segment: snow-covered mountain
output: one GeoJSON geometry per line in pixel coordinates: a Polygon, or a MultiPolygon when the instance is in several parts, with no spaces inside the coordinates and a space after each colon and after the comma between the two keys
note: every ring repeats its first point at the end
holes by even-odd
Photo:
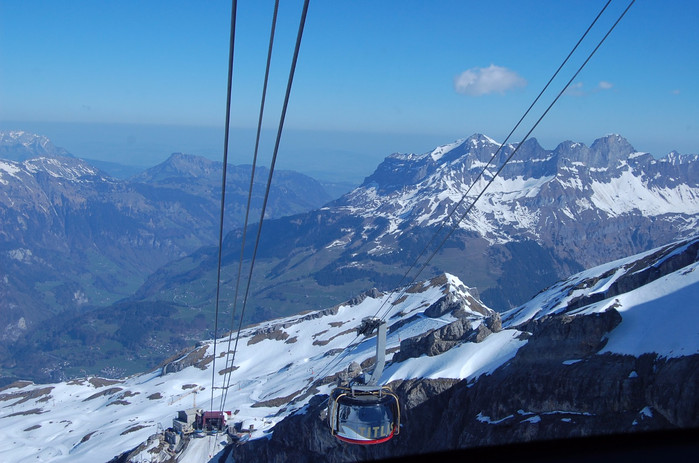
{"type": "MultiPolygon", "coordinates": [[[[501,144],[486,136],[477,134],[421,155],[397,154],[389,156],[361,186],[335,203],[338,210],[347,210],[366,218],[383,218],[387,223],[380,232],[373,234],[370,254],[380,255],[397,251],[390,243],[398,240],[397,236],[416,228],[440,225],[466,193],[466,198],[447,225],[453,225],[474,199],[483,192],[473,209],[458,226],[461,230],[478,234],[492,245],[530,240],[553,248],[560,259],[574,259],[584,266],[600,264],[600,253],[588,248],[587,242],[603,236],[612,246],[605,246],[604,255],[629,255],[628,250],[639,251],[639,247],[628,247],[647,225],[662,229],[656,222],[671,224],[679,237],[688,236],[696,230],[699,219],[699,155],[679,156],[675,152],[657,160],[648,153],[639,153],[620,135],[610,135],[595,141],[591,146],[567,141],[552,150],[545,150],[533,139],[527,140],[484,193],[485,186],[517,145],[505,145],[493,159],[501,144]],[[596,227],[603,221],[606,229],[627,227],[631,236],[611,237],[596,227]],[[489,167],[478,177],[489,162],[489,167]]],[[[347,235],[345,242],[354,242],[355,238],[347,235]]]]}
{"type": "Polygon", "coordinates": [[[73,156],[63,148],[57,147],[45,136],[23,131],[0,131],[0,159],[4,159],[18,161],[23,161],[35,157],[69,157],[73,156]]]}
{"type": "MultiPolygon", "coordinates": [[[[394,154],[387,157],[361,186],[317,211],[265,222],[250,299],[259,313],[252,312],[250,322],[326,305],[329,299],[337,302],[368,286],[387,290],[401,283],[403,276],[417,259],[418,269],[442,240],[446,241],[420,277],[427,278],[443,272],[454,274],[478,288],[481,299],[494,309],[504,311],[528,301],[540,289],[581,270],[691,236],[697,228],[699,217],[699,156],[671,153],[661,159],[637,151],[622,136],[609,135],[589,145],[567,141],[550,151],[543,148],[533,139],[526,141],[485,192],[496,171],[516,147],[507,144],[495,158],[500,144],[486,136],[477,134],[422,154],[394,154]],[[479,199],[449,237],[450,228],[480,194],[479,199]],[[439,229],[451,213],[445,227],[439,229]]],[[[211,307],[211,298],[198,290],[214,270],[215,255],[213,250],[208,255],[175,263],[152,276],[135,297],[145,300],[186,300],[194,307],[211,307]]],[[[238,261],[242,232],[233,230],[225,242],[224,263],[238,261]]],[[[232,263],[223,274],[236,274],[232,263]]],[[[233,294],[223,293],[228,304],[233,294]]]]}
{"type": "MultiPolygon", "coordinates": [[[[15,383],[0,390],[0,420],[6,435],[0,443],[0,458],[7,461],[107,461],[120,454],[123,461],[164,460],[171,457],[159,431],[169,426],[177,411],[193,406],[220,408],[225,373],[232,372],[224,409],[232,412],[232,421],[254,429],[249,442],[232,450],[237,461],[338,461],[440,450],[453,445],[468,446],[601,433],[697,426],[699,342],[699,237],[584,271],[545,290],[528,303],[501,315],[484,306],[467,286],[454,276],[444,275],[389,294],[372,291],[332,308],[265,322],[242,331],[233,369],[224,355],[232,349],[227,338],[203,342],[195,349],[181,354],[157,370],[117,381],[91,377],[58,384],[15,383]],[[400,434],[387,444],[359,449],[334,440],[321,418],[325,398],[335,380],[370,367],[374,349],[373,339],[357,339],[354,330],[363,316],[382,316],[389,324],[388,345],[389,361],[380,382],[392,385],[402,399],[403,427],[400,434]]],[[[182,461],[206,461],[223,451],[221,435],[191,440],[182,461]]]]}
{"type": "MultiPolygon", "coordinates": [[[[48,138],[25,132],[0,132],[0,363],[12,367],[18,359],[12,349],[22,355],[30,355],[37,348],[34,342],[17,345],[16,341],[31,331],[39,322],[66,311],[74,315],[87,307],[104,306],[131,295],[153,271],[170,261],[187,255],[199,248],[217,242],[221,192],[222,164],[198,156],[176,153],[164,162],[129,180],[116,179],[96,168],[90,162],[70,156],[67,151],[55,147],[48,138]],[[20,161],[1,158],[21,151],[20,161]]],[[[268,212],[271,217],[304,211],[320,206],[331,199],[316,180],[298,173],[280,170],[277,184],[272,188],[268,212]]],[[[250,166],[229,166],[226,229],[242,226],[249,182],[250,166]]],[[[262,169],[256,185],[253,207],[259,210],[267,174],[262,169]]],[[[45,360],[39,362],[44,367],[50,367],[45,360]]]]}

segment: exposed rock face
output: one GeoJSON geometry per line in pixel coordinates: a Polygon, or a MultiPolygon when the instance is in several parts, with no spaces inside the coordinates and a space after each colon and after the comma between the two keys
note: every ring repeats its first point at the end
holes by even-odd
{"type": "Polygon", "coordinates": [[[207,346],[201,346],[178,359],[167,363],[162,368],[161,375],[166,375],[166,374],[180,371],[192,365],[199,365],[204,361],[206,361],[207,346]]]}
{"type": "Polygon", "coordinates": [[[434,356],[442,353],[463,342],[480,342],[493,332],[500,331],[501,327],[500,317],[498,313],[492,313],[489,317],[476,321],[477,326],[473,329],[473,319],[464,318],[453,322],[439,329],[411,338],[406,339],[401,341],[400,349],[393,357],[393,362],[400,362],[410,358],[418,357],[422,355],[434,356]]]}
{"type": "MultiPolygon", "coordinates": [[[[236,461],[303,462],[334,462],[371,460],[453,449],[539,440],[663,429],[694,427],[699,426],[699,355],[667,359],[650,353],[639,357],[597,353],[605,344],[605,335],[621,322],[619,313],[613,309],[603,313],[584,316],[552,316],[521,326],[529,331],[527,342],[512,360],[491,374],[482,376],[474,381],[427,379],[403,381],[390,384],[401,399],[401,432],[388,443],[371,446],[355,446],[342,443],[331,436],[324,418],[326,397],[318,396],[312,400],[306,413],[292,416],[278,423],[271,438],[250,442],[233,450],[236,461]]],[[[462,320],[407,343],[410,353],[394,356],[394,362],[416,353],[422,348],[429,350],[442,348],[445,339],[454,336],[465,342],[462,320]]],[[[490,326],[497,326],[493,317],[490,326]]]]}
{"type": "Polygon", "coordinates": [[[607,343],[604,334],[609,332],[621,322],[621,315],[613,308],[602,313],[598,313],[585,316],[551,316],[529,322],[518,328],[531,333],[532,339],[518,351],[518,357],[533,365],[561,359],[565,360],[579,359],[598,352],[607,343]]]}

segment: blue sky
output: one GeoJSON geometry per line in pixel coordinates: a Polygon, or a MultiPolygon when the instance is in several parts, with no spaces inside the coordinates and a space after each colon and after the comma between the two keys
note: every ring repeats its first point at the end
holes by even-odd
{"type": "MultiPolygon", "coordinates": [[[[480,131],[502,141],[604,4],[604,0],[440,1],[311,1],[278,165],[322,176],[357,181],[370,174],[383,157],[395,151],[421,152],[480,131]]],[[[25,129],[40,132],[78,156],[148,166],[164,160],[174,150],[222,158],[230,4],[222,1],[58,1],[0,0],[0,129],[25,129]]],[[[699,1],[639,0],[533,134],[549,150],[565,139],[587,143],[609,133],[620,133],[638,149],[661,156],[674,149],[684,153],[699,153],[699,28],[699,1]]],[[[239,0],[232,120],[235,130],[231,145],[232,163],[250,163],[273,1],[239,0]]],[[[302,1],[282,0],[265,126],[271,129],[262,144],[263,157],[271,151],[302,1]]],[[[533,113],[537,118],[629,2],[613,0],[600,22],[533,113]]],[[[519,141],[536,118],[532,115],[511,141],[519,141]]]]}

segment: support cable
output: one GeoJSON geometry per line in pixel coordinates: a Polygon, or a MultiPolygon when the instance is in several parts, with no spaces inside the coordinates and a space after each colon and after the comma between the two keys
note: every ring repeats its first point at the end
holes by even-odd
{"type": "MultiPolygon", "coordinates": [[[[552,108],[587,64],[628,11],[636,0],[632,0],[627,7],[588,56],[546,109],[541,115],[512,152],[508,156],[490,180],[481,191],[474,199],[452,227],[444,238],[433,252],[419,269],[417,273],[408,286],[414,283],[417,278],[446,242],[466,216],[472,209],[476,203],[495,180],[504,168],[519,150],[522,145],[552,108]]],[[[388,309],[381,318],[383,320],[388,313],[388,309]]]]}
{"type": "Polygon", "coordinates": [[[211,393],[210,410],[213,410],[214,392],[215,380],[216,340],[218,333],[218,320],[220,297],[221,275],[222,250],[224,221],[226,183],[230,126],[230,117],[232,86],[234,55],[235,32],[237,8],[237,0],[232,0],[231,19],[229,45],[228,72],[227,77],[227,93],[224,138],[223,165],[219,229],[218,252],[217,275],[215,306],[214,335],[212,373],[212,384],[211,393]]]}
{"type": "MultiPolygon", "coordinates": [[[[632,0],[629,4],[581,65],[550,104],[517,146],[508,156],[490,180],[453,225],[447,235],[439,244],[436,249],[428,258],[426,262],[422,265],[413,279],[400,294],[404,294],[406,289],[413,283],[436,254],[443,246],[458,226],[472,209],[480,198],[490,186],[539,124],[564,93],[615,28],[636,0],[632,0]]],[[[356,336],[343,350],[343,352],[321,369],[318,375],[318,379],[307,386],[306,390],[319,385],[323,378],[323,374],[330,370],[331,366],[348,356],[360,344],[353,344],[360,336],[356,336]]],[[[594,24],[609,4],[609,0],[591,24],[594,24]]],[[[546,85],[533,104],[533,106],[553,80],[553,77],[546,85]]],[[[390,297],[390,293],[389,296],[380,307],[376,314],[377,316],[390,297]]],[[[445,220],[449,220],[459,206],[457,205],[445,220]]],[[[570,56],[572,51],[556,72],[558,73],[570,56]]],[[[518,126],[530,110],[531,106],[517,124],[518,126]]],[[[382,321],[388,314],[390,308],[381,316],[382,321]]],[[[466,195],[464,195],[458,204],[462,203],[466,195]]],[[[591,25],[585,33],[583,37],[590,31],[591,25]]],[[[475,180],[468,191],[476,184],[475,180]]],[[[574,51],[580,43],[582,39],[575,46],[574,51]]],[[[502,143],[498,151],[506,144],[502,143]]],[[[515,127],[508,137],[512,136],[515,127]]],[[[485,168],[479,176],[483,175],[485,168]]],[[[495,153],[491,159],[495,158],[495,153]]],[[[304,396],[300,393],[299,397],[304,396]]]]}
{"type": "Polygon", "coordinates": [[[220,410],[223,411],[224,406],[227,396],[233,364],[228,362],[235,320],[240,284],[248,224],[252,198],[255,173],[265,105],[274,41],[279,4],[279,0],[275,0],[273,15],[271,26],[266,66],[263,85],[258,121],[249,189],[245,217],[242,234],[240,255],[234,297],[234,303],[231,318],[231,328],[227,348],[225,373],[223,382],[224,386],[224,392],[221,398],[220,410]]]}
{"type": "MultiPolygon", "coordinates": [[[[424,246],[419,254],[405,273],[397,285],[397,287],[403,287],[403,283],[414,268],[442,231],[448,224],[452,217],[463,203],[473,188],[487,171],[491,164],[498,156],[511,137],[545,92],[596,23],[611,2],[611,0],[608,0],[589,26],[537,96],[515,125],[496,151],[491,157],[475,179],[450,212],[441,223],[439,227],[434,233],[428,243],[424,246]]],[[[390,299],[390,297],[388,297],[373,316],[376,317],[390,299]]],[[[422,270],[421,268],[417,275],[405,287],[411,286],[415,281],[422,270]]],[[[404,289],[394,300],[400,299],[406,290],[404,289]]]]}
{"type": "Polygon", "coordinates": [[[260,240],[262,227],[270,190],[279,147],[292,86],[302,38],[309,4],[309,0],[305,0],[304,3],[298,30],[297,37],[291,67],[289,73],[286,91],[276,137],[269,174],[257,231],[255,243],[250,266],[246,289],[243,300],[239,325],[237,331],[235,343],[232,353],[231,365],[235,364],[234,363],[243,322],[246,307],[251,285],[253,271],[260,240]]]}

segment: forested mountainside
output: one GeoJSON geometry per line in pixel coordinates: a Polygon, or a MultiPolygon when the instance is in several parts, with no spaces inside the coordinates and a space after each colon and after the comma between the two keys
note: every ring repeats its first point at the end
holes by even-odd
{"type": "MultiPolygon", "coordinates": [[[[698,210],[697,156],[672,153],[660,159],[638,152],[619,135],[606,136],[589,146],[565,141],[553,150],[544,150],[534,139],[525,143],[497,177],[493,177],[497,164],[516,147],[510,144],[494,157],[499,145],[486,136],[476,135],[422,154],[395,154],[387,157],[359,188],[317,210],[265,221],[244,322],[253,323],[302,311],[327,307],[374,286],[383,291],[410,281],[416,270],[401,281],[417,257],[429,255],[488,182],[493,180],[419,277],[426,278],[448,271],[468,282],[488,306],[501,312],[521,303],[562,277],[612,258],[622,257],[688,236],[695,230],[698,210]]],[[[27,365],[41,365],[41,371],[23,371],[33,379],[54,380],[80,373],[80,369],[113,374],[139,371],[196,340],[212,336],[216,276],[217,250],[213,245],[185,253],[186,240],[217,214],[210,195],[216,186],[210,175],[216,163],[187,155],[173,155],[167,162],[140,175],[138,182],[126,184],[112,180],[73,210],[68,200],[56,222],[57,235],[50,235],[44,250],[13,244],[2,257],[14,271],[5,279],[5,337],[9,340],[30,333],[4,351],[5,367],[16,373],[27,365]],[[39,312],[50,317],[38,331],[27,331],[33,321],[22,309],[60,302],[74,311],[61,314],[39,312]],[[146,257],[156,252],[170,256],[188,254],[165,265],[147,277],[146,257]],[[116,304],[85,312],[97,302],[124,298],[116,304]],[[100,209],[103,196],[118,198],[118,205],[100,209]],[[76,240],[63,232],[66,223],[73,228],[76,240]],[[41,283],[34,283],[32,272],[42,272],[41,283]],[[182,199],[194,195],[198,202],[190,203],[182,199]],[[73,270],[76,261],[82,270],[73,270]]],[[[237,228],[225,237],[220,308],[223,317],[231,317],[242,231],[237,228]]],[[[63,181],[61,188],[87,188],[94,181],[85,176],[73,183],[63,181]]],[[[248,236],[254,236],[258,225],[252,224],[248,236]]],[[[51,186],[55,176],[42,175],[51,186]]]]}
{"type": "MultiPolygon", "coordinates": [[[[47,138],[24,132],[1,132],[0,137],[0,153],[22,161],[0,160],[0,358],[6,358],[8,347],[26,350],[26,346],[16,346],[15,342],[35,328],[37,323],[57,317],[46,325],[50,329],[64,325],[65,321],[97,307],[104,307],[129,296],[160,266],[217,242],[220,214],[222,164],[193,155],[173,154],[164,162],[129,180],[116,179],[60,148],[56,148],[47,138]]],[[[331,199],[318,182],[304,175],[288,171],[279,171],[276,175],[267,212],[271,218],[319,207],[331,199]]],[[[228,178],[228,204],[225,225],[227,230],[243,225],[245,202],[249,188],[251,166],[230,166],[228,178]]],[[[255,208],[250,214],[258,213],[268,172],[260,168],[254,190],[255,208]]]]}

